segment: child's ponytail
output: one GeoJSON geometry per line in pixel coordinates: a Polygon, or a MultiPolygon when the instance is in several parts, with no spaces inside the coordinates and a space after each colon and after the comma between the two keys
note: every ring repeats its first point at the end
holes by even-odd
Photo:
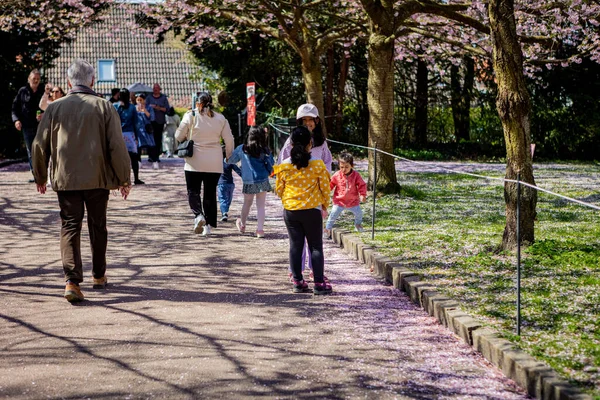
{"type": "Polygon", "coordinates": [[[292,148],[290,153],[291,157],[291,163],[298,169],[304,168],[308,166],[311,156],[310,152],[306,149],[311,141],[311,133],[305,126],[300,126],[293,129],[291,136],[292,148]]]}

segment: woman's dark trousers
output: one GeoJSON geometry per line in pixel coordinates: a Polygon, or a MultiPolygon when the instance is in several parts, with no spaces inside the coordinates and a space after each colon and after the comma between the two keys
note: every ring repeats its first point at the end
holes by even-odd
{"type": "Polygon", "coordinates": [[[221,173],[203,172],[185,171],[187,189],[189,205],[195,216],[204,215],[206,222],[214,228],[217,228],[217,199],[216,190],[221,173]],[[200,195],[203,187],[203,191],[202,202],[200,195]]]}
{"type": "Polygon", "coordinates": [[[152,134],[156,145],[148,149],[149,161],[157,162],[161,161],[159,157],[162,152],[162,136],[164,127],[164,123],[162,124],[153,121],[151,123],[153,130],[152,134]]]}

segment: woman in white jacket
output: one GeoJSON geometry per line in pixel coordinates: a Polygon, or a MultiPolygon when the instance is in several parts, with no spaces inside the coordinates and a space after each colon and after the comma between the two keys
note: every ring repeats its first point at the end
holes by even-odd
{"type": "Polygon", "coordinates": [[[196,108],[187,112],[184,116],[175,135],[176,139],[180,142],[190,139],[194,141],[193,156],[185,158],[185,174],[189,205],[195,217],[194,222],[194,232],[205,236],[211,233],[211,228],[217,227],[217,202],[216,189],[219,178],[223,171],[223,152],[221,146],[221,139],[223,139],[227,158],[232,154],[234,147],[234,141],[228,121],[223,115],[214,111],[212,98],[208,93],[202,92],[197,95],[196,108]],[[204,184],[204,193],[201,201],[200,195],[204,184]]]}

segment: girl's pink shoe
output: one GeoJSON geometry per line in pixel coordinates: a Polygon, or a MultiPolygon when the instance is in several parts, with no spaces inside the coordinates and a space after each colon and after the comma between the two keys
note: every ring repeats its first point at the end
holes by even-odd
{"type": "Polygon", "coordinates": [[[313,289],[313,293],[316,295],[326,295],[332,293],[332,287],[330,283],[329,282],[317,283],[315,281],[313,289]]]}
{"type": "MultiPolygon", "coordinates": [[[[314,275],[312,271],[311,271],[309,275],[309,279],[314,281],[314,275]]],[[[324,275],[323,276],[324,282],[329,283],[329,279],[324,275]]]]}
{"type": "Polygon", "coordinates": [[[238,218],[236,221],[236,226],[239,232],[241,233],[245,233],[245,225],[242,224],[241,219],[238,218]]]}

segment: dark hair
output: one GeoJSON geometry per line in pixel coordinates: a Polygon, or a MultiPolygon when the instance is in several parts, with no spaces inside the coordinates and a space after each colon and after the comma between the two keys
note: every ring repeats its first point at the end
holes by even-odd
{"type": "Polygon", "coordinates": [[[130,93],[128,89],[126,88],[122,88],[119,92],[119,101],[123,102],[125,108],[126,107],[127,108],[130,104],[130,93]]]}
{"type": "Polygon", "coordinates": [[[143,93],[137,93],[135,94],[136,98],[139,97],[145,99],[146,99],[146,95],[143,93]]]}
{"type": "Polygon", "coordinates": [[[243,146],[244,153],[248,154],[253,157],[258,158],[263,154],[269,154],[270,151],[267,145],[265,131],[262,126],[252,126],[249,130],[247,135],[246,142],[243,146]]]}
{"type": "Polygon", "coordinates": [[[55,88],[60,92],[62,96],[65,96],[65,93],[63,89],[59,86],[55,86],[52,88],[52,92],[54,92],[54,88],[55,88]]]}
{"type": "Polygon", "coordinates": [[[299,169],[307,167],[309,163],[311,156],[310,152],[306,148],[311,141],[311,133],[307,127],[303,126],[298,126],[292,130],[290,139],[292,144],[291,155],[291,163],[299,169]]]}
{"type": "Polygon", "coordinates": [[[218,102],[221,106],[226,107],[229,103],[229,97],[227,92],[223,90],[224,91],[219,92],[218,97],[217,95],[218,102]]]}
{"type": "Polygon", "coordinates": [[[201,114],[205,114],[209,116],[209,117],[213,117],[214,115],[213,109],[214,107],[212,97],[209,93],[205,92],[198,92],[197,95],[197,103],[201,103],[200,104],[202,108],[201,114]]]}
{"type": "Polygon", "coordinates": [[[120,93],[120,89],[118,88],[112,88],[111,91],[111,97],[113,97],[117,94],[120,93]]]}
{"type": "MultiPolygon", "coordinates": [[[[323,132],[320,119],[321,118],[318,117],[314,118],[315,122],[315,127],[313,131],[311,133],[313,140],[313,146],[316,147],[323,145],[323,144],[326,140],[326,138],[323,132]]],[[[297,119],[297,126],[304,126],[303,121],[302,119],[297,119]]]]}
{"type": "Polygon", "coordinates": [[[346,152],[339,153],[338,160],[341,160],[349,164],[353,167],[353,157],[350,153],[346,152]]]}
{"type": "Polygon", "coordinates": [[[171,117],[175,115],[175,112],[174,107],[170,106],[167,111],[166,114],[166,115],[171,117]]]}

